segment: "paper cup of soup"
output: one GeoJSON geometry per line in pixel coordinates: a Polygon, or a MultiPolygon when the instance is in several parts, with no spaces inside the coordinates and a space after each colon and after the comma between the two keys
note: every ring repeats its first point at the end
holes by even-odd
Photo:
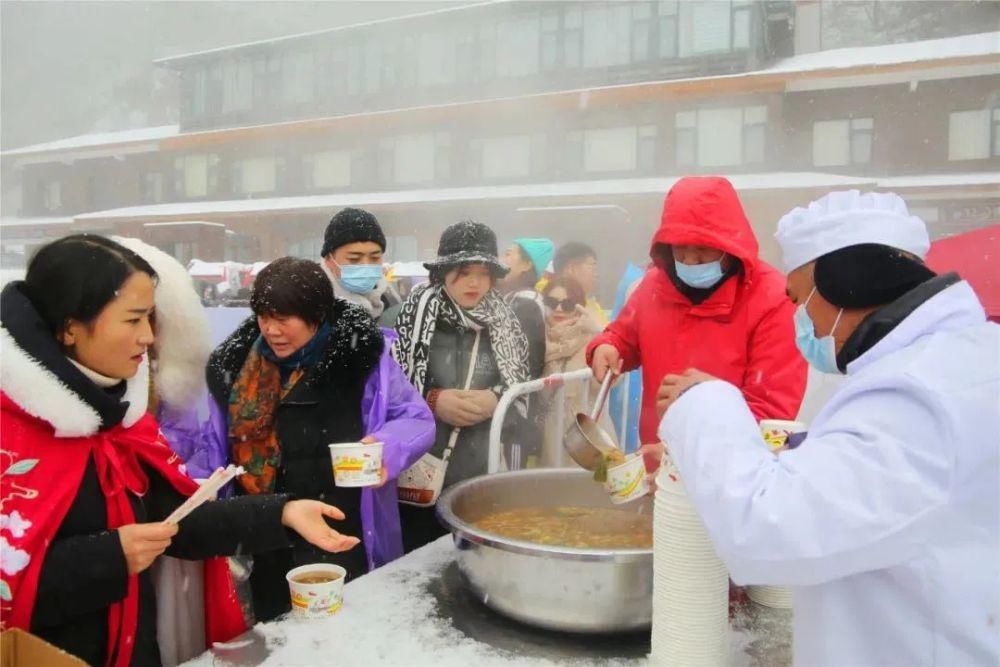
{"type": "Polygon", "coordinates": [[[329,445],[332,461],[335,485],[339,487],[363,487],[377,485],[380,481],[380,473],[382,466],[382,458],[383,442],[369,443],[351,442],[353,443],[337,443],[329,445]]]}
{"type": "Polygon", "coordinates": [[[641,455],[633,454],[626,458],[625,462],[613,467],[608,467],[605,487],[613,503],[618,504],[626,503],[648,494],[648,487],[644,462],[641,455]]]}
{"type": "Polygon", "coordinates": [[[763,437],[768,446],[772,452],[781,450],[786,446],[789,436],[796,433],[801,433],[806,431],[807,427],[805,423],[797,421],[781,420],[771,420],[769,419],[760,421],[760,426],[763,437]]]}
{"type": "Polygon", "coordinates": [[[321,564],[304,565],[290,570],[286,575],[290,590],[292,615],[303,618],[324,618],[335,614],[343,605],[343,594],[346,572],[345,568],[332,564],[321,564]]]}

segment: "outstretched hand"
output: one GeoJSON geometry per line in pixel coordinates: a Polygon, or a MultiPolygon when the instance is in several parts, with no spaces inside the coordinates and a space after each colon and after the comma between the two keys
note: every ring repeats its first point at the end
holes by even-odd
{"type": "Polygon", "coordinates": [[[360,543],[359,538],[340,534],[328,525],[325,518],[341,521],[345,519],[344,513],[334,506],[314,500],[294,500],[286,503],[282,513],[282,524],[294,530],[310,543],[328,552],[342,552],[350,550],[360,543]]]}

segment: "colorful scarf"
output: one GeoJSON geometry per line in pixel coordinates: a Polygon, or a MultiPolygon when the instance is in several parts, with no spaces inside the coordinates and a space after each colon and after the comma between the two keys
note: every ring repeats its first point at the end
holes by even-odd
{"type": "Polygon", "coordinates": [[[505,387],[528,380],[530,376],[528,366],[528,341],[515,314],[495,289],[491,289],[474,309],[460,309],[447,294],[443,285],[423,284],[414,289],[403,304],[395,325],[399,337],[392,346],[392,353],[411,383],[424,395],[431,340],[439,322],[445,322],[460,330],[487,329],[496,363],[505,387]]]}
{"type": "Polygon", "coordinates": [[[273,493],[280,459],[280,448],[276,428],[276,414],[279,403],[305,373],[304,367],[300,366],[292,370],[283,386],[280,367],[264,357],[259,340],[251,349],[229,396],[229,423],[228,438],[232,451],[233,463],[244,468],[247,473],[238,477],[238,481],[247,494],[273,493]]]}

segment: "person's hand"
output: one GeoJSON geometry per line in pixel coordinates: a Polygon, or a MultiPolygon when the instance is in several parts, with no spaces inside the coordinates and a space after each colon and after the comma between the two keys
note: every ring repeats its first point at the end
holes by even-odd
{"type": "Polygon", "coordinates": [[[617,348],[610,344],[601,344],[595,348],[591,361],[591,366],[595,379],[599,382],[603,382],[605,375],[609,370],[616,375],[620,374],[623,362],[617,348]]]}
{"type": "Polygon", "coordinates": [[[359,544],[360,540],[356,537],[342,535],[327,524],[324,517],[342,521],[345,517],[344,512],[333,506],[316,500],[294,500],[286,503],[283,509],[281,520],[283,525],[294,530],[308,542],[328,552],[340,552],[347,551],[359,544]]]}
{"type": "Polygon", "coordinates": [[[471,392],[454,389],[444,389],[438,395],[435,406],[435,416],[450,425],[458,427],[467,427],[480,423],[483,419],[480,407],[470,396],[471,392]]]}
{"type": "Polygon", "coordinates": [[[178,528],[177,524],[157,523],[145,523],[141,524],[129,524],[122,526],[117,529],[118,534],[126,561],[129,574],[137,574],[142,572],[146,569],[169,547],[172,537],[176,535],[178,528]]]}
{"type": "Polygon", "coordinates": [[[689,369],[681,375],[666,375],[663,379],[657,392],[656,402],[658,419],[661,419],[666,412],[680,397],[686,391],[697,384],[704,382],[716,380],[717,378],[695,369],[689,369]]]}
{"type": "Polygon", "coordinates": [[[496,409],[498,402],[496,394],[490,390],[471,390],[464,392],[469,400],[475,404],[479,411],[481,417],[479,421],[484,421],[492,417],[496,409]]]}
{"type": "MultiPolygon", "coordinates": [[[[388,471],[384,464],[380,467],[380,480],[373,488],[380,488],[385,485],[388,480],[388,471]]],[[[377,438],[371,435],[367,435],[359,441],[364,444],[373,444],[379,442],[377,438]]]]}
{"type": "Polygon", "coordinates": [[[575,307],[575,311],[580,315],[581,319],[584,323],[584,329],[592,334],[600,333],[605,327],[594,311],[578,303],[575,307]]]}

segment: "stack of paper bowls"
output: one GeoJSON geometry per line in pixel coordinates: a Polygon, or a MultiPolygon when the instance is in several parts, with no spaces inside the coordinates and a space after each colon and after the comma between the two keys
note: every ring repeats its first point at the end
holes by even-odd
{"type": "Polygon", "coordinates": [[[689,667],[726,665],[729,661],[728,572],[714,550],[703,524],[696,513],[676,472],[666,456],[657,479],[654,519],[654,581],[650,664],[689,667]]]}
{"type": "Polygon", "coordinates": [[[782,609],[792,609],[792,593],[791,588],[779,586],[747,586],[747,594],[751,600],[761,605],[773,608],[782,609]]]}

